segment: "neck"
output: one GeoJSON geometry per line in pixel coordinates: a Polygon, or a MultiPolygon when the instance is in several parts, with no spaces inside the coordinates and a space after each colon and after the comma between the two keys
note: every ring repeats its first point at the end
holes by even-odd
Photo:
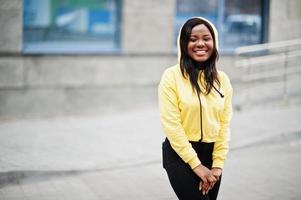
{"type": "Polygon", "coordinates": [[[205,66],[204,63],[199,63],[195,62],[194,65],[194,66],[197,70],[204,71],[205,70],[205,66]]]}

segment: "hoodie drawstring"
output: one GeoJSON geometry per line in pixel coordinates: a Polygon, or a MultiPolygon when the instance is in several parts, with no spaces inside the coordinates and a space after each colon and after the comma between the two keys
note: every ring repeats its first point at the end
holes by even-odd
{"type": "MultiPolygon", "coordinates": [[[[202,142],[203,138],[203,131],[202,116],[202,104],[200,96],[200,94],[197,95],[198,97],[200,108],[200,121],[201,135],[201,139],[198,141],[202,142]]],[[[222,98],[224,98],[224,96],[213,84],[213,87],[220,96],[222,98]]]]}

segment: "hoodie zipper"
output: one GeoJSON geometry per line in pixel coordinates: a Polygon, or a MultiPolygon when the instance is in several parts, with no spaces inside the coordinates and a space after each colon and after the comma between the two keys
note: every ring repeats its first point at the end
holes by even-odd
{"type": "Polygon", "coordinates": [[[202,142],[203,138],[203,132],[202,117],[202,104],[201,99],[199,94],[197,95],[198,97],[200,108],[200,119],[201,133],[201,139],[198,141],[202,142]]]}

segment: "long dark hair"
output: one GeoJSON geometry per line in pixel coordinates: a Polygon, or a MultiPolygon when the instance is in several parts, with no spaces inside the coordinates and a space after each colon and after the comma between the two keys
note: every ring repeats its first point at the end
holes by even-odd
{"type": "Polygon", "coordinates": [[[199,18],[192,18],[187,21],[183,26],[181,30],[180,37],[180,49],[181,53],[180,60],[180,65],[181,71],[183,76],[186,77],[186,73],[188,74],[189,78],[191,84],[193,89],[197,91],[197,94],[200,94],[202,92],[207,95],[209,94],[215,82],[217,83],[220,88],[220,83],[218,77],[218,73],[216,67],[216,62],[219,56],[216,46],[216,40],[214,32],[210,24],[206,21],[199,18]],[[190,37],[192,30],[195,26],[200,24],[204,24],[209,30],[212,36],[214,44],[213,50],[212,54],[208,60],[201,64],[193,60],[188,54],[188,50],[187,48],[190,37]],[[205,91],[201,91],[200,87],[198,83],[199,73],[201,69],[201,73],[204,73],[205,83],[205,91]]]}

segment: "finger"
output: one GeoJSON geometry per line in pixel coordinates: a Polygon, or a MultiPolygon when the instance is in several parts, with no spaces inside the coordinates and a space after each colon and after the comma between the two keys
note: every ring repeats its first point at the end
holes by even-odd
{"type": "Polygon", "coordinates": [[[201,190],[203,194],[205,194],[209,187],[209,184],[206,184],[202,183],[201,186],[201,190]]]}
{"type": "Polygon", "coordinates": [[[203,184],[208,184],[208,179],[207,181],[208,178],[206,176],[205,178],[201,178],[203,179],[201,180],[203,184]]]}
{"type": "Polygon", "coordinates": [[[206,194],[208,194],[210,190],[214,187],[215,183],[211,183],[206,191],[206,194]]]}
{"type": "Polygon", "coordinates": [[[220,176],[218,175],[214,175],[217,181],[219,181],[220,176]]]}
{"type": "Polygon", "coordinates": [[[210,190],[214,187],[215,183],[211,183],[213,184],[210,184],[209,190],[210,190]]]}
{"type": "Polygon", "coordinates": [[[209,182],[205,179],[206,180],[200,181],[202,182],[201,186],[201,190],[204,191],[206,191],[209,187],[210,186],[209,182]]]}
{"type": "Polygon", "coordinates": [[[201,186],[203,191],[209,190],[207,189],[211,186],[208,184],[202,184],[201,186]]]}
{"type": "Polygon", "coordinates": [[[205,194],[208,194],[210,189],[210,186],[205,192],[205,194]]]}
{"type": "Polygon", "coordinates": [[[207,190],[203,190],[202,193],[204,195],[206,195],[207,190]]]}
{"type": "Polygon", "coordinates": [[[209,177],[208,180],[210,183],[215,183],[217,180],[213,175],[209,177]]]}
{"type": "Polygon", "coordinates": [[[210,184],[209,183],[205,185],[202,185],[202,189],[203,195],[208,194],[208,192],[210,189],[210,184]]]}
{"type": "Polygon", "coordinates": [[[220,177],[221,176],[217,173],[213,173],[213,175],[217,180],[218,181],[220,177]]]}
{"type": "Polygon", "coordinates": [[[202,181],[200,181],[199,187],[199,191],[203,190],[202,189],[202,181]]]}

